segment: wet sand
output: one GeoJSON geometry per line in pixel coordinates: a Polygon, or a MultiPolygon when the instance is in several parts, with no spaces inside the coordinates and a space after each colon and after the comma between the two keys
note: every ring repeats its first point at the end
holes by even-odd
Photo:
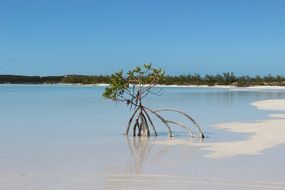
{"type": "Polygon", "coordinates": [[[1,176],[0,183],[2,184],[2,188],[7,190],[11,189],[26,190],[26,189],[33,190],[39,189],[62,190],[78,190],[85,189],[83,190],[102,189],[118,190],[133,189],[146,189],[150,190],[161,189],[177,189],[181,190],[194,189],[198,188],[204,190],[208,189],[217,190],[221,189],[244,190],[253,189],[251,190],[264,189],[272,189],[283,190],[285,187],[285,183],[281,182],[253,181],[226,180],[217,178],[201,177],[180,176],[174,175],[114,175],[105,181],[105,184],[101,184],[103,180],[106,176],[87,174],[76,175],[64,174],[32,174],[25,176],[1,176]]]}

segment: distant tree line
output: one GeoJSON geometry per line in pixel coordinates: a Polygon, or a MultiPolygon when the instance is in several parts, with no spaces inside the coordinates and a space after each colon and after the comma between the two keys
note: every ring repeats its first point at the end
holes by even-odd
{"type": "Polygon", "coordinates": [[[264,85],[279,86],[285,86],[285,77],[280,75],[273,76],[273,75],[262,76],[258,75],[253,77],[249,76],[237,76],[232,73],[226,72],[226,73],[214,75],[206,75],[202,76],[198,74],[191,75],[191,74],[186,75],[172,76],[166,76],[164,81],[163,84],[167,84],[168,85],[172,84],[181,85],[206,85],[210,86],[219,85],[230,85],[243,87],[250,86],[264,85]]]}
{"type": "Polygon", "coordinates": [[[37,84],[50,83],[50,84],[54,83],[58,83],[64,78],[61,76],[48,76],[44,77],[38,76],[30,76],[12,75],[0,75],[0,83],[3,84],[7,83],[14,84],[37,84]]]}
{"type": "MultiPolygon", "coordinates": [[[[202,76],[198,74],[193,74],[173,76],[168,75],[164,77],[160,84],[169,85],[206,85],[210,86],[219,85],[230,85],[243,87],[250,86],[262,85],[281,86],[285,86],[285,77],[280,75],[275,75],[260,76],[258,75],[253,77],[251,76],[237,76],[232,73],[227,73],[212,75],[206,75],[202,76]]],[[[10,75],[0,75],[0,84],[56,84],[60,83],[75,84],[88,84],[109,83],[112,76],[106,75],[98,75],[94,76],[78,75],[52,76],[32,76],[10,75]]]]}

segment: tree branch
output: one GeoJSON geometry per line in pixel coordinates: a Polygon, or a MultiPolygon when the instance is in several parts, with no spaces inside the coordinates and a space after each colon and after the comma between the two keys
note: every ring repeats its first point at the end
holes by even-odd
{"type": "Polygon", "coordinates": [[[198,129],[200,133],[202,139],[203,138],[205,137],[200,127],[197,123],[192,117],[185,113],[179,110],[173,109],[162,109],[154,111],[155,113],[160,112],[168,111],[171,112],[175,112],[183,115],[189,119],[198,129]]]}
{"type": "Polygon", "coordinates": [[[128,125],[126,130],[125,135],[128,135],[131,124],[134,117],[139,109],[138,107],[134,112],[130,119],[129,120],[128,125]]]}
{"type": "Polygon", "coordinates": [[[172,137],[174,136],[170,126],[169,125],[165,119],[160,115],[154,111],[146,107],[144,107],[144,108],[152,113],[158,117],[156,118],[159,118],[165,125],[168,129],[169,133],[169,136],[172,137]]]}
{"type": "Polygon", "coordinates": [[[146,116],[153,129],[155,136],[157,136],[157,132],[151,119],[147,112],[143,107],[142,109],[146,116]]]}
{"type": "Polygon", "coordinates": [[[167,123],[169,123],[179,126],[183,128],[188,132],[191,137],[195,137],[194,136],[190,128],[185,125],[181,123],[170,120],[166,120],[167,123]]]}

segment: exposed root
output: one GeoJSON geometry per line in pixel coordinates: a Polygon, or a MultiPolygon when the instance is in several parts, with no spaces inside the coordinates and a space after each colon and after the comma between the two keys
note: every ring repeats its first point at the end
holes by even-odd
{"type": "Polygon", "coordinates": [[[169,125],[166,120],[167,119],[165,119],[160,115],[154,111],[148,108],[144,107],[146,111],[147,110],[150,111],[152,113],[159,119],[164,123],[168,130],[170,138],[171,137],[173,137],[174,136],[170,126],[169,125]]]}
{"type": "Polygon", "coordinates": [[[173,121],[169,120],[166,120],[167,123],[173,124],[181,127],[185,129],[186,131],[187,132],[188,132],[191,137],[194,137],[193,133],[190,128],[185,125],[178,122],[173,121]]]}
{"type": "Polygon", "coordinates": [[[143,107],[142,109],[146,116],[148,121],[149,121],[150,124],[154,132],[154,135],[157,136],[157,132],[153,123],[149,115],[145,109],[143,107]]]}
{"type": "Polygon", "coordinates": [[[128,125],[126,130],[125,135],[128,135],[130,127],[134,117],[138,111],[139,109],[138,107],[134,112],[133,114],[129,120],[128,125]]]}
{"type": "Polygon", "coordinates": [[[173,109],[162,109],[154,111],[157,112],[167,112],[165,111],[171,112],[175,112],[181,114],[190,120],[194,125],[194,126],[198,128],[201,138],[204,138],[205,137],[203,132],[202,132],[201,128],[193,118],[187,114],[179,110],[173,109]]]}
{"type": "Polygon", "coordinates": [[[200,127],[197,123],[192,117],[185,113],[181,111],[173,109],[165,109],[155,110],[155,111],[149,108],[145,107],[141,105],[137,105],[135,110],[130,119],[129,120],[125,135],[128,135],[130,127],[132,126],[132,121],[133,123],[134,118],[136,118],[134,123],[133,126],[133,136],[150,136],[151,132],[150,127],[152,128],[154,135],[155,136],[157,136],[157,132],[154,125],[149,113],[153,114],[156,117],[167,127],[170,138],[171,137],[175,136],[174,135],[170,126],[170,124],[178,126],[184,128],[191,137],[195,137],[190,127],[179,122],[178,122],[171,120],[166,119],[161,115],[157,112],[175,112],[181,114],[190,120],[194,125],[194,126],[198,128],[200,135],[201,139],[205,137],[200,127]]]}

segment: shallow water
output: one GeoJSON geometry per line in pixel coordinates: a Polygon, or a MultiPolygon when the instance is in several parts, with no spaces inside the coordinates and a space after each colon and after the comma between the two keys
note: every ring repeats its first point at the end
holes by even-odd
{"type": "MultiPolygon", "coordinates": [[[[161,140],[168,139],[166,128],[156,121],[160,136],[156,138],[127,138],[122,135],[126,126],[128,118],[131,114],[130,110],[123,105],[115,105],[111,102],[100,97],[104,87],[45,85],[0,85],[0,187],[7,189],[127,189],[171,189],[177,186],[181,189],[197,188],[204,189],[229,189],[285,189],[285,146],[279,146],[265,151],[259,155],[244,155],[227,158],[213,159],[204,157],[210,152],[198,147],[188,146],[166,146],[152,143],[161,140]]],[[[242,90],[215,88],[164,88],[161,96],[152,96],[145,100],[146,105],[153,108],[176,108],[191,114],[206,132],[207,138],[201,143],[210,142],[231,141],[247,138],[249,134],[241,134],[230,132],[215,128],[215,124],[234,121],[249,122],[267,119],[269,114],[281,112],[259,110],[249,104],[254,101],[269,99],[285,99],[285,90],[242,90]]],[[[184,131],[179,128],[174,128],[176,139],[190,139],[184,131]]],[[[175,119],[183,119],[174,115],[168,115],[175,119]]],[[[193,139],[197,143],[201,139],[193,139]]]]}

